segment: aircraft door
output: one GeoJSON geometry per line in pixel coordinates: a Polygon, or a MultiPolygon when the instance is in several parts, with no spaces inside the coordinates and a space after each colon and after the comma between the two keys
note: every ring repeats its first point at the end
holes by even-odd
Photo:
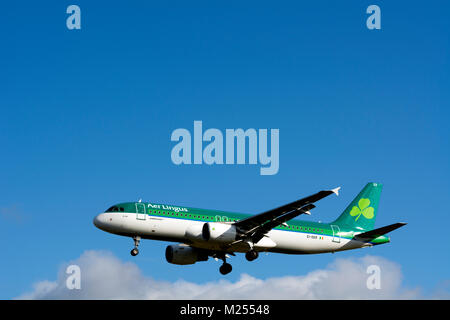
{"type": "Polygon", "coordinates": [[[333,237],[332,242],[339,243],[340,243],[340,239],[339,234],[340,230],[339,226],[335,225],[331,225],[331,226],[333,233],[333,237]]]}
{"type": "Polygon", "coordinates": [[[136,219],[139,220],[146,220],[146,211],[145,204],[141,203],[136,203],[136,219]]]}

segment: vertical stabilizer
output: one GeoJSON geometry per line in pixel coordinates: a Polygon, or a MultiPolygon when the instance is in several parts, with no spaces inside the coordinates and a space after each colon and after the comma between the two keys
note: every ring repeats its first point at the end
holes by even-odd
{"type": "Polygon", "coordinates": [[[381,192],[382,188],[382,184],[378,183],[368,183],[338,218],[332,224],[338,225],[344,227],[365,230],[372,230],[374,226],[381,192]]]}

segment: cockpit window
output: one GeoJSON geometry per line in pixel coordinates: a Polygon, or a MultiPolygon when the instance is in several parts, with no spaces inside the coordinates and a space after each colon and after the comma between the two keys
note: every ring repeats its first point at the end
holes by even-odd
{"type": "Polygon", "coordinates": [[[118,212],[119,210],[120,209],[116,206],[113,206],[111,207],[104,212],[118,212]]]}
{"type": "MultiPolygon", "coordinates": [[[[119,203],[119,204],[112,206],[105,211],[106,212],[110,212],[131,213],[135,213],[136,211],[136,207],[134,203],[119,203]]],[[[144,213],[143,211],[142,213],[144,213]]]]}

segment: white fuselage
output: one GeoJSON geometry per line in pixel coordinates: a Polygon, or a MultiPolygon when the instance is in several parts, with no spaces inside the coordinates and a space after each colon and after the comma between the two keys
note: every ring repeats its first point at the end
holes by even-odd
{"type": "MultiPolygon", "coordinates": [[[[111,233],[131,237],[138,236],[144,239],[148,239],[186,243],[194,247],[212,250],[222,250],[236,252],[247,252],[249,249],[247,245],[236,246],[231,249],[224,247],[223,243],[217,243],[213,241],[206,241],[201,238],[201,230],[206,221],[195,221],[184,219],[123,212],[108,213],[102,213],[95,217],[94,223],[98,228],[111,233]]],[[[296,254],[306,254],[332,252],[360,248],[373,245],[372,244],[342,237],[339,233],[333,236],[325,235],[320,235],[303,232],[294,232],[287,230],[279,230],[273,229],[258,242],[254,244],[254,248],[259,251],[263,251],[296,254]]]]}

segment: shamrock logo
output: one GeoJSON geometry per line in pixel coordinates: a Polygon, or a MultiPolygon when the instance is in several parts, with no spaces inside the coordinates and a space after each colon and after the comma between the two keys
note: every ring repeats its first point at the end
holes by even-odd
{"type": "Polygon", "coordinates": [[[354,205],[350,212],[351,217],[352,216],[357,216],[355,220],[356,221],[358,220],[362,213],[362,215],[366,218],[371,220],[374,216],[374,209],[373,207],[369,207],[370,203],[370,199],[365,198],[361,198],[358,203],[358,207],[354,205]]]}

